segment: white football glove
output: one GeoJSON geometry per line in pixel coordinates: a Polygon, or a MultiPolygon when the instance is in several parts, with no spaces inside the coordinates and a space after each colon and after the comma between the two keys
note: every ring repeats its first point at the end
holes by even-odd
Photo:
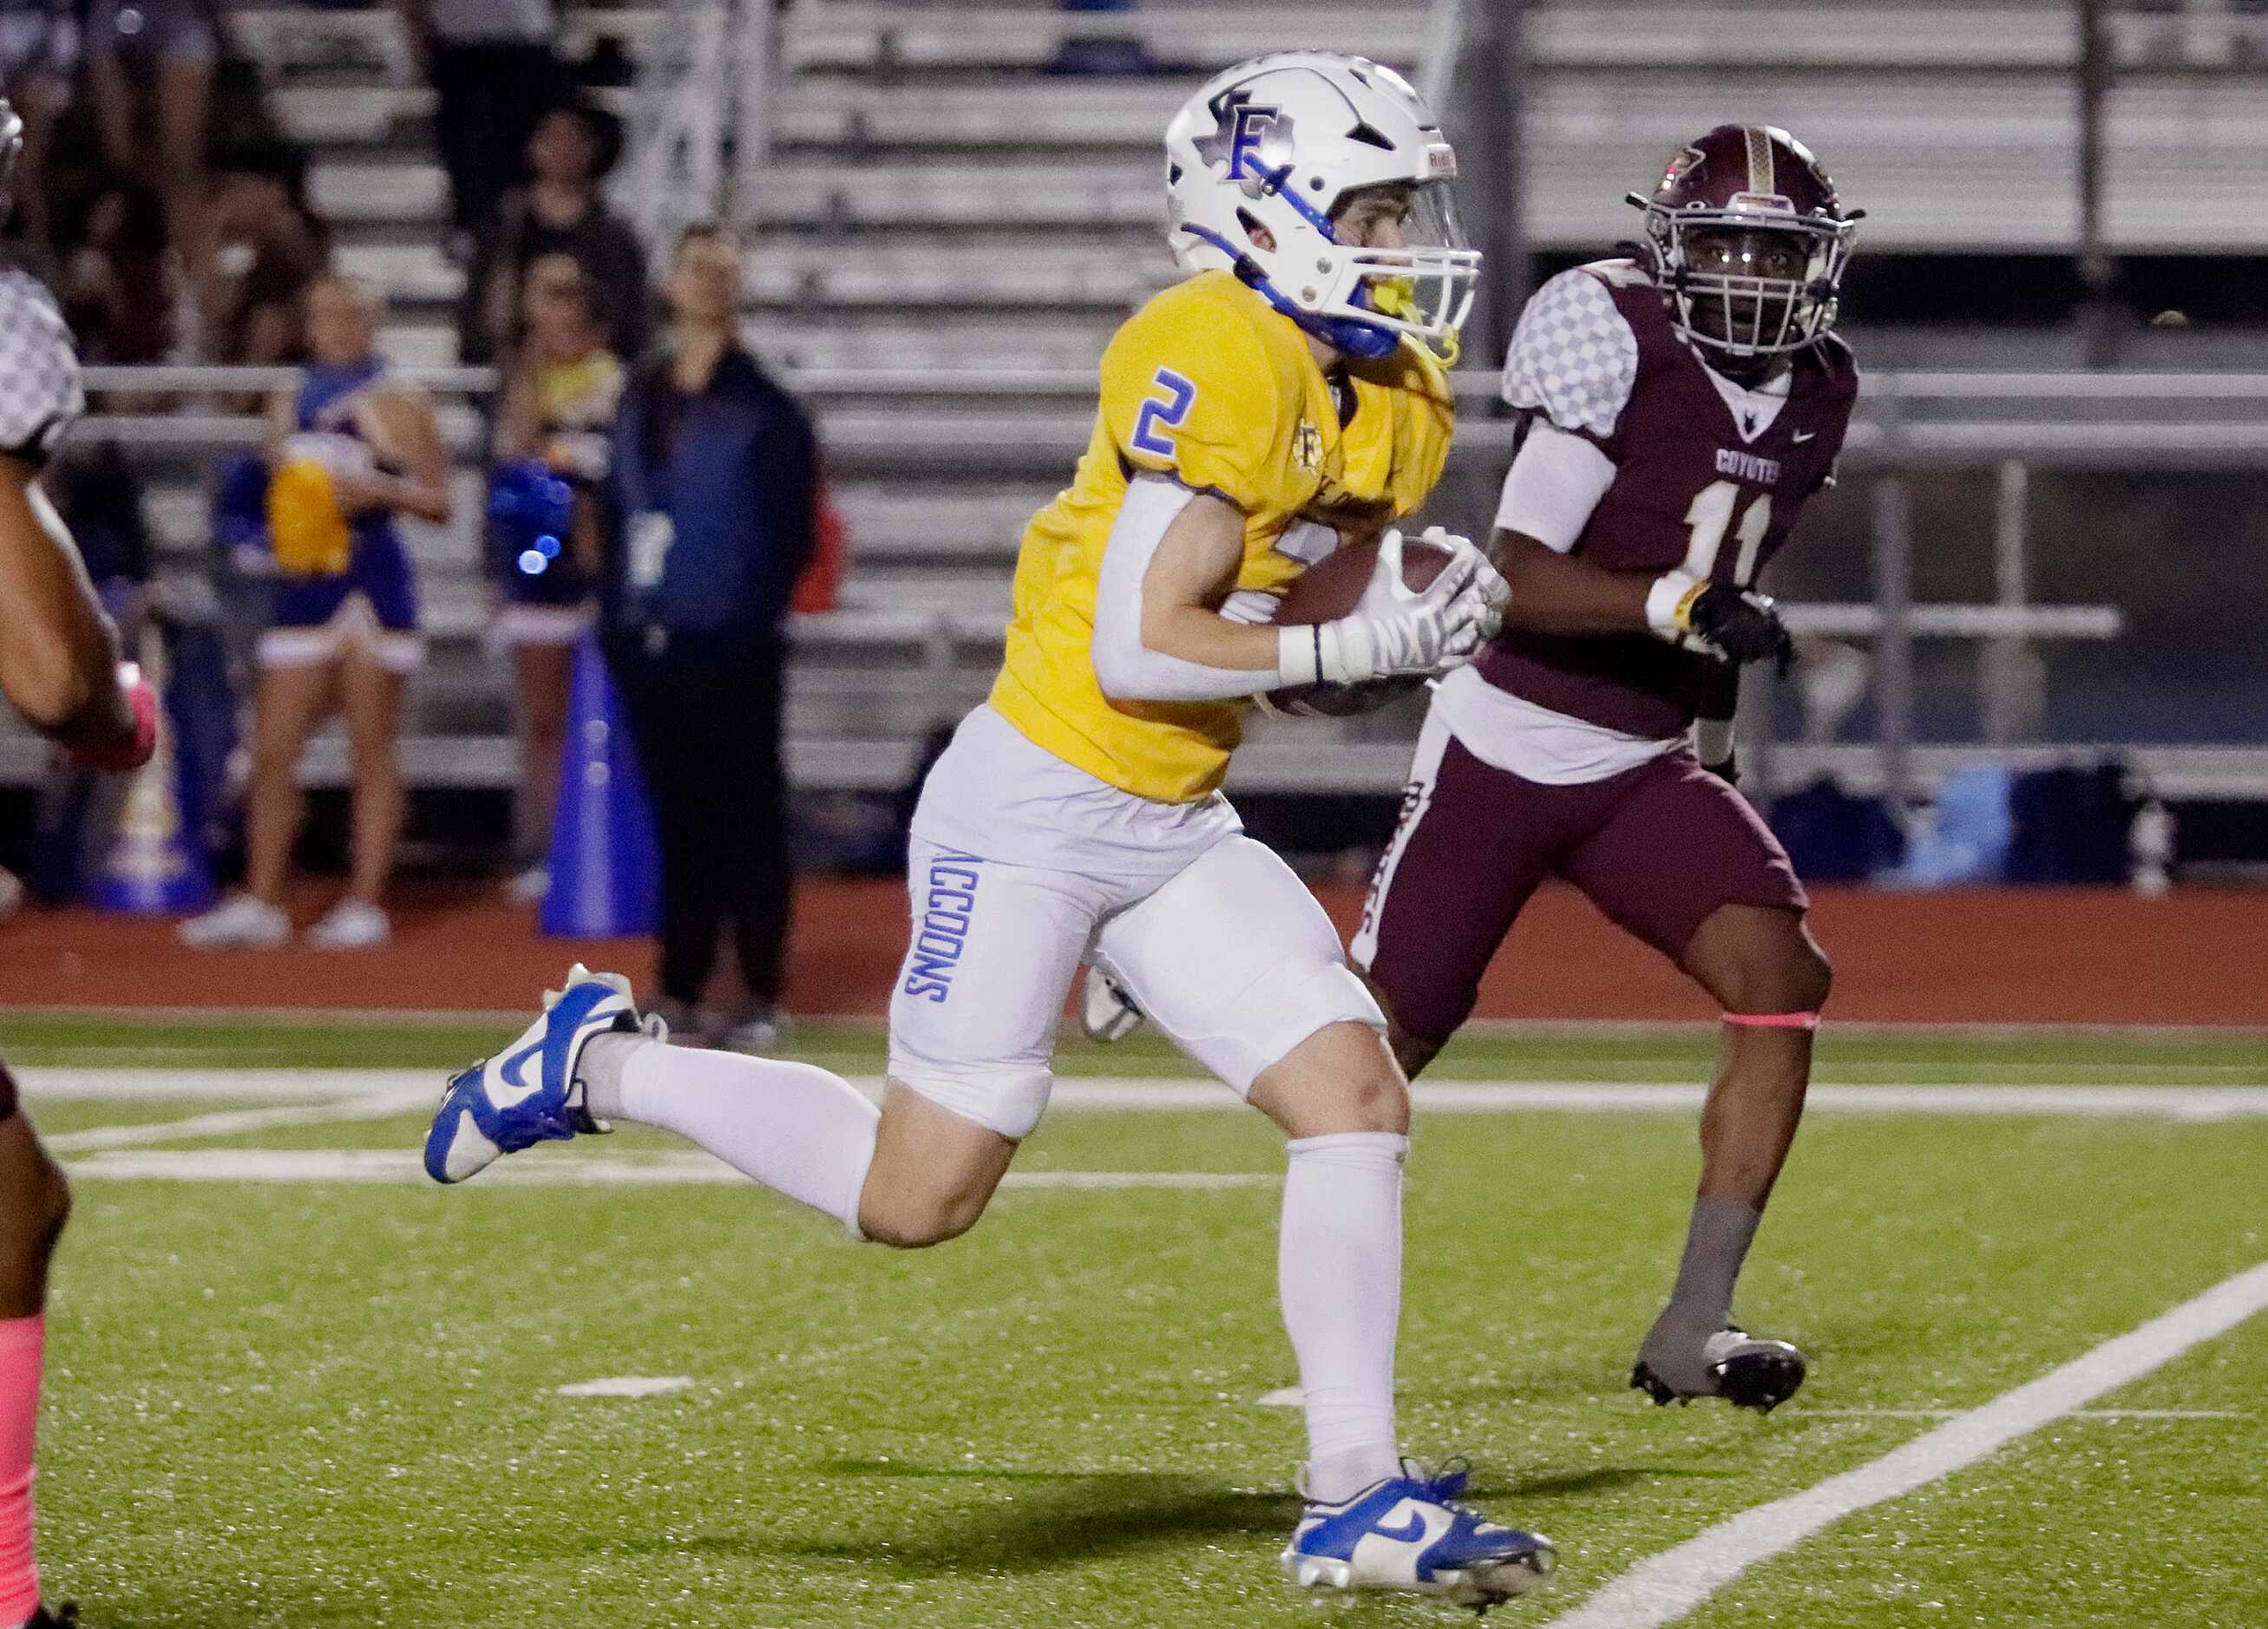
{"type": "Polygon", "coordinates": [[[1425,590],[1409,588],[1403,576],[1403,536],[1396,530],[1384,534],[1374,574],[1353,613],[1327,624],[1285,627],[1279,635],[1279,685],[1303,686],[1315,683],[1355,684],[1393,677],[1425,677],[1446,672],[1466,663],[1499,630],[1510,587],[1479,547],[1436,526],[1422,538],[1450,551],[1453,558],[1425,590]]]}

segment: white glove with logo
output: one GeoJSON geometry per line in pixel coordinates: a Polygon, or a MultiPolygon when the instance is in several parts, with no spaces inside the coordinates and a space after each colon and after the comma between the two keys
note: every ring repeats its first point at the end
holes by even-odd
{"type": "Polygon", "coordinates": [[[1352,613],[1326,624],[1284,627],[1279,635],[1279,685],[1296,687],[1321,682],[1344,685],[1395,677],[1425,677],[1449,671],[1469,661],[1499,629],[1510,591],[1508,585],[1478,547],[1434,526],[1421,539],[1448,550],[1453,557],[1429,585],[1421,590],[1408,587],[1403,574],[1403,538],[1397,530],[1384,534],[1374,574],[1352,613]]]}

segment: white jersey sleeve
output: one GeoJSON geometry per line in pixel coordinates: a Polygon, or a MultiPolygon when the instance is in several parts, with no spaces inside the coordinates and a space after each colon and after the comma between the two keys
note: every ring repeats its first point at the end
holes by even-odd
{"type": "Polygon", "coordinates": [[[1560,429],[1602,441],[1611,437],[1635,386],[1639,356],[1638,338],[1601,277],[1579,267],[1551,278],[1529,299],[1517,324],[1507,353],[1502,387],[1503,400],[1516,407],[1542,414],[1560,429]]]}
{"type": "Polygon", "coordinates": [[[0,269],[0,451],[38,465],[45,459],[69,425],[85,410],[80,368],[67,327],[52,296],[38,280],[18,268],[0,269]]]}
{"type": "Polygon", "coordinates": [[[1616,465],[1595,443],[1544,422],[1531,427],[1505,478],[1495,527],[1534,538],[1557,553],[1571,553],[1616,477],[1616,465]]]}

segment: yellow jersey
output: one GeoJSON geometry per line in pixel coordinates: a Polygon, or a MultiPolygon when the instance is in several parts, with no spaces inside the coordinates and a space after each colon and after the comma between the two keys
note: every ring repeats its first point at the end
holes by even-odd
{"type": "MultiPolygon", "coordinates": [[[[1103,693],[1092,664],[1091,642],[1103,554],[1130,480],[1146,472],[1224,498],[1245,514],[1243,559],[1234,589],[1278,595],[1322,551],[1279,547],[1303,521],[1359,535],[1381,530],[1418,507],[1439,480],[1453,435],[1454,408],[1446,377],[1430,355],[1407,341],[1384,359],[1346,363],[1347,413],[1295,324],[1227,271],[1205,271],[1155,296],[1116,332],[1101,361],[1099,412],[1072,485],[1031,520],[1021,544],[1003,664],[990,703],[1036,745],[1113,786],[1163,803],[1194,802],[1215,790],[1241,738],[1241,703],[1114,701],[1103,693]]],[[[1267,674],[1255,673],[1255,690],[1270,687],[1267,674]]]]}

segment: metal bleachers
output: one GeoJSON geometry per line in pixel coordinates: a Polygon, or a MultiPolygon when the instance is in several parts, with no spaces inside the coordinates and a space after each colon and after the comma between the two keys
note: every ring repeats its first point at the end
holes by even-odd
{"type": "MultiPolygon", "coordinates": [[[[804,626],[790,716],[795,771],[808,783],[885,787],[904,774],[924,730],[979,695],[993,661],[1014,544],[1027,517],[1064,483],[1087,429],[1093,364],[1124,312],[1174,275],[1162,248],[1159,132],[1197,77],[1229,61],[1294,42],[1361,51],[1415,71],[1435,32],[1434,0],[1145,0],[1128,12],[1065,12],[1047,1],[799,0],[783,14],[766,120],[771,157],[746,204],[751,253],[746,330],[759,353],[799,383],[819,415],[854,555],[842,615],[804,626]],[[1098,77],[1065,73],[1080,41],[1138,40],[1152,71],[1098,77]]],[[[2073,236],[2074,36],[2066,0],[1762,0],[1745,4],[1541,0],[1528,7],[1533,80],[1521,86],[1529,233],[1543,249],[1603,249],[1631,231],[1622,196],[1692,132],[1727,118],[1771,118],[1803,134],[1868,215],[1868,251],[2066,250],[2073,236]]],[[[461,275],[443,252],[446,187],[431,146],[431,92],[418,82],[394,11],[236,5],[227,15],[237,45],[262,62],[286,128],[315,150],[314,202],[334,228],[340,261],[387,293],[387,354],[405,366],[450,367],[461,275]]],[[[2115,36],[2124,71],[2109,105],[2107,227],[2114,248],[2268,249],[2268,105],[2236,25],[2197,36],[2124,18],[2115,36]]],[[[463,466],[455,526],[411,529],[438,649],[413,693],[409,772],[421,783],[504,785],[512,774],[497,674],[479,654],[477,411],[462,388],[444,391],[445,429],[463,466]]],[[[205,546],[202,473],[213,447],[256,438],[256,425],[190,415],[96,423],[129,444],[151,481],[158,536],[184,558],[205,546]]],[[[1392,722],[1261,739],[1246,784],[1394,783],[1407,754],[1392,722]]],[[[662,48],[668,7],[585,5],[570,10],[570,48],[611,36],[637,62],[662,48]]],[[[1908,456],[1978,461],[2011,454],[1992,436],[2022,411],[2002,406],[1994,423],[1919,422],[1901,431],[1908,456]]],[[[2132,436],[2127,422],[2028,425],[2050,441],[2132,436]]],[[[1460,458],[1499,457],[1494,426],[1475,411],[1460,458]]],[[[2192,458],[2212,427],[2175,426],[2192,458]]],[[[310,760],[317,780],[340,772],[329,748],[310,760]]],[[[2228,457],[2258,456],[2242,424],[2228,457]]]]}

